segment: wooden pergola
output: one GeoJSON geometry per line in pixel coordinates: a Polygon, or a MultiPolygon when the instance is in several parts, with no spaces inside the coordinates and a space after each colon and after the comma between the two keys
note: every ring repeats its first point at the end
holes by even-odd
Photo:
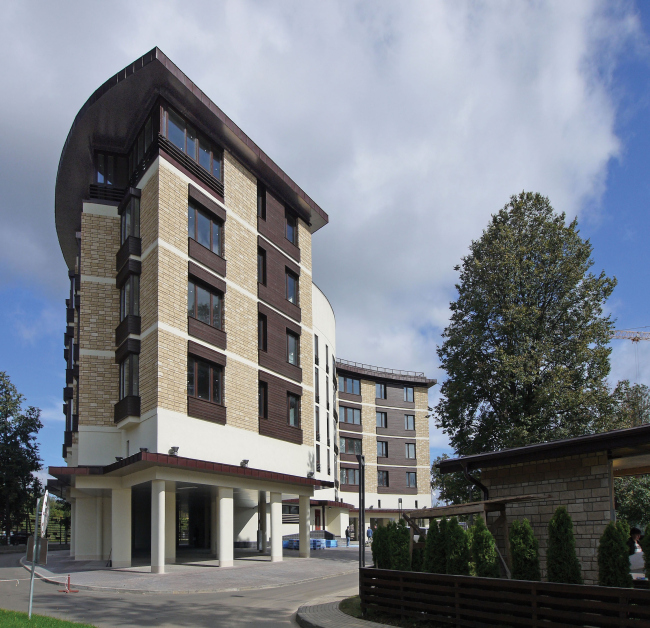
{"type": "Polygon", "coordinates": [[[504,538],[506,556],[504,560],[497,546],[497,551],[509,579],[511,575],[512,564],[509,539],[508,522],[506,514],[506,505],[522,502],[530,502],[552,498],[551,495],[530,494],[506,498],[494,499],[447,506],[442,506],[408,511],[403,514],[405,521],[410,525],[411,539],[410,547],[411,555],[414,548],[424,548],[425,543],[419,539],[424,535],[422,529],[416,524],[415,519],[437,519],[463,515],[481,515],[489,529],[494,534],[500,525],[502,527],[504,538]],[[488,526],[487,514],[494,512],[501,514],[488,526]],[[416,533],[420,537],[417,542],[413,539],[416,533]]]}

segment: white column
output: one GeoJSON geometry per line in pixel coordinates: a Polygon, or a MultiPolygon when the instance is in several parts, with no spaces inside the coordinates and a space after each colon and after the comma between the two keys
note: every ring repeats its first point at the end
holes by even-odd
{"type": "Polygon", "coordinates": [[[262,553],[265,554],[267,550],[267,514],[266,495],[266,491],[260,491],[258,498],[258,514],[260,525],[262,553]]]}
{"type": "Polygon", "coordinates": [[[169,490],[165,492],[165,562],[168,564],[174,564],[176,559],[176,500],[175,483],[170,483],[174,486],[174,490],[169,490]]]}
{"type": "Polygon", "coordinates": [[[165,480],[153,480],[151,487],[151,573],[164,573],[165,569],[165,480]]]}
{"type": "Polygon", "coordinates": [[[211,520],[210,518],[211,526],[211,552],[214,557],[218,559],[218,508],[217,489],[213,488],[211,494],[211,520]]]}
{"type": "Polygon", "coordinates": [[[96,529],[95,527],[96,535],[95,541],[96,549],[96,560],[103,560],[103,498],[101,494],[95,498],[95,509],[96,529]]]}
{"type": "Polygon", "coordinates": [[[271,524],[271,562],[277,562],[282,561],[283,556],[282,545],[282,493],[270,492],[271,524]]]}
{"type": "Polygon", "coordinates": [[[111,492],[111,523],[112,545],[111,551],[112,563],[112,568],[126,568],[131,567],[131,536],[132,532],[131,511],[131,488],[124,489],[113,489],[111,492]]]}
{"type": "Polygon", "coordinates": [[[219,518],[218,543],[219,567],[229,567],[233,566],[234,553],[233,549],[234,543],[234,523],[233,500],[233,488],[218,487],[218,514],[219,518]]]}
{"type": "Polygon", "coordinates": [[[310,558],[310,496],[300,495],[299,498],[299,558],[310,558]]]}
{"type": "Polygon", "coordinates": [[[75,540],[76,518],[76,500],[71,498],[71,508],[70,531],[70,557],[74,559],[75,553],[75,540]]]}

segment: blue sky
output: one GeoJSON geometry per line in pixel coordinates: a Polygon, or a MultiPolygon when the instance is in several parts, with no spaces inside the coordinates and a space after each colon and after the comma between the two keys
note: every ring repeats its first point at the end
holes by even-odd
{"type": "MultiPolygon", "coordinates": [[[[594,270],[617,276],[619,283],[608,306],[621,329],[648,327],[648,273],[650,105],[650,8],[646,2],[406,2],[257,2],[253,0],[184,3],[114,2],[99,15],[94,4],[26,2],[7,7],[0,29],[0,51],[13,62],[3,67],[0,167],[0,320],[0,364],[30,404],[42,408],[41,452],[47,466],[61,464],[64,306],[68,280],[54,231],[53,200],[57,161],[71,122],[86,98],[107,78],[157,44],[326,210],[331,223],[314,237],[314,277],[337,311],[338,356],[393,368],[425,371],[428,376],[443,379],[435,353],[454,293],[455,264],[510,195],[526,189],[545,193],[557,210],[578,216],[581,232],[594,246],[594,270]]],[[[636,379],[635,349],[630,342],[614,341],[611,383],[625,377],[636,379]]],[[[638,346],[639,381],[650,385],[650,347],[638,346]]],[[[445,437],[432,427],[432,454],[447,450],[445,437]]]]}

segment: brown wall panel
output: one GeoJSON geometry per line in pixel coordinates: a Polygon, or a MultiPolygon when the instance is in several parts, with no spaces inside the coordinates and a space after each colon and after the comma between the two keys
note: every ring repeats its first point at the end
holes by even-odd
{"type": "Polygon", "coordinates": [[[189,198],[197,203],[210,213],[225,222],[227,217],[226,212],[221,206],[214,202],[205,194],[192,184],[188,184],[188,194],[189,198]]]}
{"type": "Polygon", "coordinates": [[[387,384],[386,387],[387,399],[376,399],[375,403],[378,406],[388,406],[400,408],[415,409],[415,402],[404,402],[404,385],[396,386],[387,384]]]}
{"type": "Polygon", "coordinates": [[[377,406],[377,411],[383,411],[387,413],[387,428],[376,428],[376,433],[378,437],[383,436],[416,436],[416,430],[405,430],[405,420],[404,416],[407,414],[415,415],[415,409],[409,409],[399,410],[383,409],[377,406]]]}
{"type": "Polygon", "coordinates": [[[258,236],[258,247],[266,251],[266,285],[258,283],[258,297],[265,302],[286,314],[297,321],[301,321],[301,311],[299,306],[288,301],[286,297],[286,270],[288,269],[300,278],[300,268],[291,262],[281,253],[258,236]]]}
{"type": "Polygon", "coordinates": [[[188,238],[188,246],[189,256],[195,259],[199,262],[222,276],[226,276],[226,260],[202,245],[192,238],[188,238]]]}
{"type": "Polygon", "coordinates": [[[357,402],[360,404],[362,402],[362,398],[360,394],[358,395],[343,392],[339,390],[338,392],[338,396],[340,400],[344,401],[357,402]]]}
{"type": "Polygon", "coordinates": [[[197,398],[197,397],[188,396],[188,411],[187,409],[188,416],[225,425],[226,423],[226,407],[207,400],[197,398]]]}
{"type": "Polygon", "coordinates": [[[266,194],[266,221],[258,217],[258,230],[261,234],[280,248],[297,261],[300,262],[300,249],[292,243],[286,238],[285,207],[277,198],[267,191],[266,194]]]}
{"type": "Polygon", "coordinates": [[[384,437],[377,436],[377,441],[383,441],[388,442],[388,457],[377,457],[378,464],[411,466],[410,465],[416,466],[417,462],[416,458],[406,458],[406,444],[416,444],[415,440],[384,437]]]}
{"type": "Polygon", "coordinates": [[[397,493],[405,495],[413,495],[417,494],[417,488],[406,488],[406,472],[409,471],[417,472],[417,468],[401,467],[383,467],[379,463],[377,469],[379,471],[388,471],[389,477],[389,487],[378,487],[378,494],[390,494],[397,493]]]}
{"type": "Polygon", "coordinates": [[[226,333],[222,330],[216,328],[192,317],[188,317],[188,334],[199,339],[209,343],[221,349],[227,349],[227,340],[226,333]]]}
{"type": "Polygon", "coordinates": [[[210,362],[224,366],[226,366],[227,362],[226,356],[220,353],[190,340],[188,343],[188,353],[194,356],[204,359],[210,362]]]}
{"type": "Polygon", "coordinates": [[[287,361],[287,329],[300,336],[301,328],[273,310],[258,302],[258,311],[267,317],[267,351],[258,350],[258,360],[260,365],[292,379],[298,382],[302,382],[302,368],[291,364],[287,361]]]}
{"type": "MultiPolygon", "coordinates": [[[[259,417],[259,433],[263,435],[302,445],[303,439],[302,428],[290,426],[288,422],[288,414],[287,393],[290,392],[299,396],[302,396],[302,388],[263,371],[259,371],[259,380],[267,384],[267,418],[259,417]]],[[[301,415],[304,410],[301,406],[301,415]]]]}
{"type": "Polygon", "coordinates": [[[141,332],[141,317],[129,314],[121,322],[116,329],[115,334],[115,343],[116,347],[121,345],[130,334],[139,335],[141,332]]]}
{"type": "Polygon", "coordinates": [[[216,289],[225,294],[227,285],[223,280],[213,275],[193,262],[189,261],[188,264],[188,272],[189,276],[202,282],[216,289]]]}

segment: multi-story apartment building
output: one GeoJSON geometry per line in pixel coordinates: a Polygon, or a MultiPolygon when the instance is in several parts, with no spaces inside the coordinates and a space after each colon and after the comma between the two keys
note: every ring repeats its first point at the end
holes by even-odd
{"type": "MultiPolygon", "coordinates": [[[[326,297],[312,282],[311,235],[328,222],[327,214],[159,50],[154,49],[103,84],[78,112],[63,149],[56,181],[55,210],[57,232],[71,281],[65,338],[66,382],[64,393],[66,424],[63,453],[67,466],[49,469],[72,506],[71,554],[78,559],[108,559],[117,567],[130,566],[134,553],[150,554],[152,571],[159,572],[186,547],[218,555],[221,567],[232,564],[234,546],[270,548],[271,560],[282,560],[282,534],[299,531],[301,556],[309,556],[309,532],[324,528],[341,537],[349,521],[351,484],[339,487],[336,374],[334,313],[326,297]]],[[[370,397],[360,399],[366,414],[370,397]]]]}

